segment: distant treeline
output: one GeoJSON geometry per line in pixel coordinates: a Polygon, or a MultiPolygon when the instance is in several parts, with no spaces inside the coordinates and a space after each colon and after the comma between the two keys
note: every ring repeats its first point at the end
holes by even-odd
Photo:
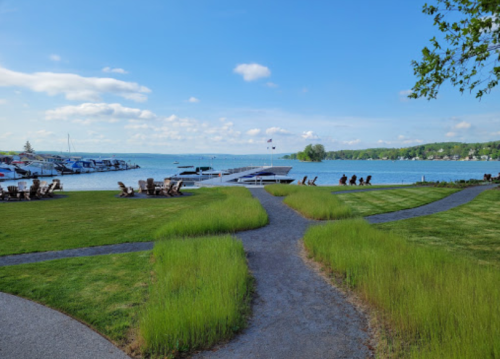
{"type": "MultiPolygon", "coordinates": [[[[469,143],[449,142],[428,144],[404,148],[395,149],[385,148],[376,148],[360,150],[349,150],[331,151],[325,152],[322,159],[333,160],[367,160],[369,159],[378,160],[416,159],[425,160],[500,160],[500,141],[494,141],[483,143],[469,143]]],[[[285,159],[301,159],[300,154],[304,152],[298,152],[300,153],[282,156],[285,159]]]]}

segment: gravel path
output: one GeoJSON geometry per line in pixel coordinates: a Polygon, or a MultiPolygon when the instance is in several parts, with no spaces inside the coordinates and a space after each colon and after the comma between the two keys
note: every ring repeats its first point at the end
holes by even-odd
{"type": "Polygon", "coordinates": [[[0,257],[0,267],[5,266],[32,263],[57,259],[80,257],[103,255],[124,253],[133,252],[144,251],[153,249],[154,242],[136,242],[134,243],[127,243],[92,247],[72,249],[57,251],[41,252],[6,256],[0,257]]]}
{"type": "Polygon", "coordinates": [[[488,185],[472,187],[464,189],[440,200],[415,208],[398,211],[365,217],[368,222],[373,224],[378,223],[382,223],[407,219],[429,215],[449,210],[451,209],[467,203],[471,201],[484,191],[498,186],[496,185],[488,185]]]}
{"type": "Polygon", "coordinates": [[[203,352],[196,358],[281,358],[285,359],[298,358],[368,358],[371,354],[364,344],[369,340],[365,319],[353,306],[346,302],[344,296],[307,266],[300,256],[299,241],[308,227],[313,222],[305,219],[282,203],[282,199],[270,195],[262,189],[252,189],[252,194],[259,199],[269,214],[270,224],[260,229],[239,233],[238,237],[242,240],[249,259],[249,265],[256,280],[258,298],[253,303],[253,316],[248,329],[227,345],[216,351],[203,352]]]}
{"type": "Polygon", "coordinates": [[[0,292],[0,358],[11,359],[24,359],[28,358],[47,359],[130,359],[127,355],[103,337],[79,322],[59,312],[25,299],[0,292]]]}

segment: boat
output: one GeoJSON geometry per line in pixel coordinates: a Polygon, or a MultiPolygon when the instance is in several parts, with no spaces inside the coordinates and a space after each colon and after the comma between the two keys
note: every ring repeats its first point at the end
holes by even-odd
{"type": "Polygon", "coordinates": [[[0,180],[12,180],[22,178],[22,174],[17,173],[16,168],[15,166],[11,165],[4,164],[0,164],[0,180]]]}
{"type": "Polygon", "coordinates": [[[192,166],[179,166],[178,168],[184,169],[184,171],[166,177],[172,180],[177,181],[182,179],[185,182],[191,182],[200,181],[229,174],[229,172],[225,171],[219,171],[215,170],[211,167],[207,166],[196,167],[192,166]]]}
{"type": "Polygon", "coordinates": [[[25,165],[20,167],[22,170],[29,171],[31,177],[34,176],[38,177],[42,177],[57,176],[58,172],[55,167],[54,163],[50,162],[42,161],[30,161],[25,163],[25,165]]]}
{"type": "Polygon", "coordinates": [[[179,162],[178,161],[174,161],[173,164],[179,164],[179,162]]]}
{"type": "Polygon", "coordinates": [[[279,184],[289,184],[295,181],[295,179],[290,177],[286,175],[278,175],[272,172],[261,171],[263,172],[259,172],[252,174],[243,176],[238,179],[237,182],[243,184],[247,184],[251,185],[254,184],[258,185],[279,184]]]}

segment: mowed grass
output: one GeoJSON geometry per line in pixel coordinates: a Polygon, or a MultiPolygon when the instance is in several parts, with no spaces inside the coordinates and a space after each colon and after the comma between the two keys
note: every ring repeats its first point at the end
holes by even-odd
{"type": "Polygon", "coordinates": [[[253,229],[265,226],[268,222],[268,216],[258,200],[252,197],[251,193],[246,188],[238,187],[232,188],[221,188],[211,189],[225,195],[224,200],[208,202],[200,206],[186,210],[175,217],[175,220],[167,222],[155,231],[155,238],[164,238],[201,236],[225,233],[232,233],[237,231],[253,229]]]}
{"type": "Polygon", "coordinates": [[[154,277],[149,293],[149,300],[140,312],[140,335],[143,342],[143,352],[158,355],[174,355],[179,352],[207,348],[222,340],[231,338],[238,330],[245,326],[245,321],[249,311],[249,300],[252,287],[242,243],[229,236],[220,237],[202,237],[191,239],[174,239],[157,242],[154,249],[154,277]]]}
{"type": "Polygon", "coordinates": [[[483,192],[471,202],[447,211],[428,216],[375,225],[377,228],[387,231],[392,231],[409,241],[434,248],[442,248],[450,252],[463,255],[498,266],[500,265],[500,190],[496,189],[483,192]]]}
{"type": "Polygon", "coordinates": [[[482,266],[464,256],[454,256],[445,251],[435,248],[428,248],[411,243],[394,233],[377,230],[361,219],[353,219],[312,227],[305,235],[304,242],[307,249],[314,259],[322,263],[332,270],[372,308],[389,333],[388,338],[379,355],[391,357],[432,358],[500,358],[500,308],[497,304],[500,299],[500,273],[496,267],[482,266]]]}
{"type": "Polygon", "coordinates": [[[0,267],[0,291],[9,293],[30,299],[61,311],[86,323],[118,344],[122,344],[127,341],[130,329],[137,325],[139,305],[142,305],[147,295],[151,268],[150,251],[133,253],[54,260],[45,262],[5,267],[0,267]]]}
{"type": "MultiPolygon", "coordinates": [[[[36,201],[16,203],[0,204],[1,225],[0,230],[0,256],[5,255],[67,249],[130,242],[151,241],[160,227],[169,225],[181,234],[190,235],[191,227],[200,216],[223,216],[229,213],[248,213],[241,210],[240,205],[235,198],[251,197],[249,190],[242,188],[202,189],[193,191],[191,196],[160,199],[134,199],[116,198],[117,191],[69,192],[68,197],[50,201],[36,201]],[[209,213],[213,210],[219,210],[216,214],[209,213]],[[217,202],[225,203],[218,207],[217,202]]],[[[233,217],[224,222],[225,226],[221,230],[232,232],[265,224],[263,218],[266,214],[258,201],[245,198],[244,203],[253,202],[244,208],[252,207],[253,211],[248,212],[252,217],[240,218],[233,217]]],[[[197,231],[210,233],[213,226],[212,220],[202,218],[197,224],[197,231]]]]}
{"type": "Polygon", "coordinates": [[[363,192],[336,195],[341,201],[352,208],[354,216],[366,216],[402,210],[421,206],[439,200],[459,191],[459,189],[447,188],[438,188],[425,187],[421,188],[414,188],[391,190],[363,192]]]}

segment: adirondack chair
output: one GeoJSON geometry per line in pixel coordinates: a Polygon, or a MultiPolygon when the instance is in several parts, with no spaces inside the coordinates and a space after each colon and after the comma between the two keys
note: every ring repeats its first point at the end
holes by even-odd
{"type": "Polygon", "coordinates": [[[305,176],[302,181],[298,181],[298,183],[296,184],[300,185],[304,185],[306,184],[307,176],[305,176]]]}
{"type": "Polygon", "coordinates": [[[368,176],[367,177],[365,183],[365,185],[372,185],[370,182],[372,178],[372,176],[370,175],[368,176]]]}
{"type": "Polygon", "coordinates": [[[163,186],[161,190],[161,194],[167,197],[171,197],[172,196],[171,192],[174,185],[174,181],[173,183],[169,178],[165,178],[163,184],[163,186]]]}
{"type": "Polygon", "coordinates": [[[344,186],[348,185],[347,184],[347,177],[344,173],[343,175],[339,180],[339,185],[344,186]]]}
{"type": "Polygon", "coordinates": [[[48,197],[52,198],[54,195],[55,183],[53,182],[50,184],[49,185],[46,193],[46,197],[48,197]]]}
{"type": "Polygon", "coordinates": [[[483,180],[489,182],[491,182],[492,176],[491,174],[484,174],[483,180]]]}
{"type": "Polygon", "coordinates": [[[41,181],[40,184],[41,187],[44,187],[48,186],[47,181],[41,181]]]}
{"type": "Polygon", "coordinates": [[[183,194],[180,190],[183,184],[183,180],[180,180],[172,187],[171,194],[175,196],[178,195],[183,195],[183,194]]]}
{"type": "Polygon", "coordinates": [[[147,193],[147,191],[146,182],[143,180],[139,180],[138,183],[139,184],[139,188],[138,193],[147,193]]]}
{"type": "Polygon", "coordinates": [[[132,187],[126,187],[122,182],[118,182],[118,184],[122,192],[121,192],[119,196],[122,197],[130,197],[134,196],[134,191],[132,187]]]}
{"type": "Polygon", "coordinates": [[[148,178],[147,181],[146,186],[147,190],[147,194],[150,195],[155,195],[156,187],[154,183],[154,179],[152,178],[148,178]]]}
{"type": "Polygon", "coordinates": [[[12,199],[16,199],[21,200],[20,195],[20,194],[18,191],[18,187],[16,186],[9,186],[7,187],[8,191],[8,201],[10,201],[12,199]]]}
{"type": "Polygon", "coordinates": [[[27,183],[26,181],[20,181],[22,182],[18,182],[18,191],[20,195],[20,197],[26,199],[26,200],[30,200],[30,191],[28,190],[27,183]]]}
{"type": "Polygon", "coordinates": [[[364,186],[365,184],[365,182],[362,176],[359,180],[359,184],[360,186],[364,186]]]}
{"type": "Polygon", "coordinates": [[[40,180],[34,178],[33,183],[30,187],[30,191],[29,194],[31,199],[36,198],[36,199],[40,199],[40,180]]]}
{"type": "Polygon", "coordinates": [[[356,183],[357,177],[356,175],[353,175],[349,181],[349,185],[354,185],[355,187],[356,183]]]}
{"type": "Polygon", "coordinates": [[[53,179],[53,183],[55,183],[56,184],[54,190],[58,190],[62,191],[63,189],[63,185],[60,181],[59,179],[53,179]]]}
{"type": "Polygon", "coordinates": [[[313,180],[309,180],[308,183],[309,186],[316,186],[316,185],[315,183],[318,177],[316,176],[313,180]]]}

